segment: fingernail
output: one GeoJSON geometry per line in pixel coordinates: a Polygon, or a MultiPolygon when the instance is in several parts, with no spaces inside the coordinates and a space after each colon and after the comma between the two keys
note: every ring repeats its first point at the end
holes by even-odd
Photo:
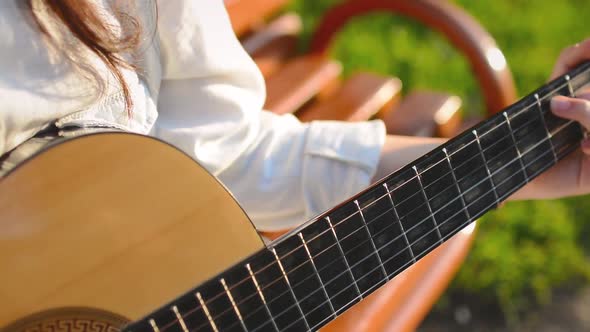
{"type": "Polygon", "coordinates": [[[558,112],[562,112],[567,110],[570,108],[571,104],[568,100],[557,97],[551,100],[551,107],[553,111],[558,112]]]}

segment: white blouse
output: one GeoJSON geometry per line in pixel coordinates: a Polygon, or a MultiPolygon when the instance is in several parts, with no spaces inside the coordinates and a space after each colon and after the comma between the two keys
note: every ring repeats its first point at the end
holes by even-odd
{"type": "MultiPolygon", "coordinates": [[[[159,0],[157,16],[148,1],[141,0],[131,8],[143,25],[144,36],[140,50],[130,58],[138,67],[137,71],[123,70],[134,104],[131,116],[126,113],[121,89],[102,62],[66,34],[55,43],[77,51],[70,61],[47,43],[16,1],[0,1],[0,155],[12,150],[52,122],[60,128],[71,126],[115,128],[155,136],[180,148],[221,180],[231,191],[259,229],[271,231],[293,227],[313,217],[366,187],[374,174],[385,135],[384,125],[379,121],[352,123],[329,121],[301,123],[293,115],[278,115],[262,110],[265,94],[263,78],[252,60],[243,49],[233,32],[222,0],[159,0]],[[71,63],[83,60],[93,67],[106,84],[98,89],[97,80],[72,67],[71,63]]],[[[103,2],[97,0],[97,5],[106,18],[117,28],[117,22],[103,2]]],[[[50,29],[62,29],[47,19],[50,29]]]]}

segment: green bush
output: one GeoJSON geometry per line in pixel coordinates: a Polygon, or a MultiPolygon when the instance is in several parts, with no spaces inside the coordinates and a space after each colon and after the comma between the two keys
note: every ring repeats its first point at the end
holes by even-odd
{"type": "Polygon", "coordinates": [[[550,300],[551,290],[555,286],[590,280],[590,266],[578,241],[578,237],[584,225],[575,223],[576,218],[571,205],[564,201],[528,202],[511,202],[504,208],[488,214],[481,219],[476,243],[454,282],[454,288],[482,297],[483,301],[497,302],[509,317],[533,304],[543,304],[550,300]]]}
{"type": "MultiPolygon", "coordinates": [[[[588,196],[574,199],[545,202],[527,202],[511,203],[500,210],[486,215],[482,220],[474,247],[449,291],[474,294],[483,300],[491,300],[501,305],[505,313],[512,315],[532,304],[547,302],[554,288],[587,280],[590,275],[590,265],[585,256],[586,240],[590,234],[590,213],[588,196]]],[[[375,14],[352,21],[338,37],[331,51],[333,57],[343,62],[346,75],[358,70],[369,70],[402,78],[405,91],[422,88],[448,91],[463,98],[465,112],[469,114],[481,114],[483,110],[481,95],[465,59],[437,34],[410,20],[385,14],[375,14]]],[[[556,58],[562,48],[590,36],[590,30],[582,13],[590,13],[590,2],[581,0],[558,1],[548,0],[527,1],[521,0],[505,0],[483,1],[456,0],[455,2],[474,16],[491,33],[504,53],[511,69],[520,95],[524,95],[545,82],[556,58]]],[[[324,11],[338,0],[293,0],[290,8],[302,15],[305,29],[302,47],[306,47],[310,35],[324,11]]]]}

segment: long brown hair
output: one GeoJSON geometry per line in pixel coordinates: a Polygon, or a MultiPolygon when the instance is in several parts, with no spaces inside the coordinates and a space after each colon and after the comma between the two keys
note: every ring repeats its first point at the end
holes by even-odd
{"type": "Polygon", "coordinates": [[[38,15],[36,11],[38,5],[44,6],[50,12],[51,16],[66,27],[71,33],[76,38],[101,59],[118,81],[124,94],[127,112],[130,116],[133,106],[133,102],[130,92],[120,68],[134,68],[133,64],[125,60],[121,55],[126,52],[131,52],[137,48],[141,31],[141,27],[136,19],[112,6],[115,15],[124,31],[119,34],[101,18],[91,0],[26,0],[26,5],[39,30],[52,41],[57,36],[52,36],[49,30],[38,15]]]}

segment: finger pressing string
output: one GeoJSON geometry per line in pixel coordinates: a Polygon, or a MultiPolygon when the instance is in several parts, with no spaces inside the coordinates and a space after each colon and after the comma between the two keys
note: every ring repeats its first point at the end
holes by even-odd
{"type": "Polygon", "coordinates": [[[560,115],[568,111],[571,106],[570,102],[567,98],[563,97],[556,97],[551,100],[551,107],[554,112],[556,115],[560,115]]]}
{"type": "Polygon", "coordinates": [[[572,120],[577,121],[583,125],[586,129],[590,129],[590,101],[582,99],[576,98],[570,98],[562,96],[556,96],[551,101],[551,108],[553,113],[558,116],[564,118],[572,120]]]}
{"type": "Polygon", "coordinates": [[[565,73],[573,68],[578,64],[586,60],[590,60],[590,38],[580,43],[571,46],[563,50],[558,59],[551,75],[551,80],[565,73]]]}

